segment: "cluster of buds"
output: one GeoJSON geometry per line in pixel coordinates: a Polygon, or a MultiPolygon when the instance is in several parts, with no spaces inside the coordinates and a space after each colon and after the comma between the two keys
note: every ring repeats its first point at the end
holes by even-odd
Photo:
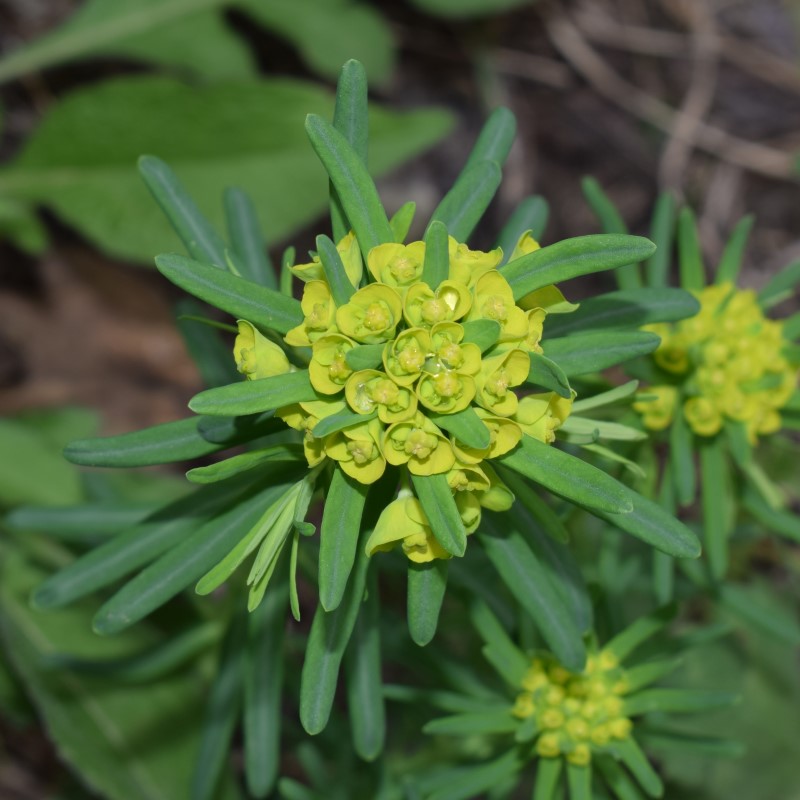
{"type": "MultiPolygon", "coordinates": [[[[548,302],[556,291],[553,286],[515,302],[511,287],[496,268],[503,262],[502,250],[476,251],[448,237],[448,276],[434,289],[423,278],[426,242],[380,244],[368,252],[366,275],[357,241],[351,232],[336,247],[354,291],[347,302],[338,306],[319,258],[291,269],[305,284],[301,302],[304,321],[285,335],[287,346],[310,349],[309,378],[318,399],[280,407],[275,414],[304,435],[304,452],[311,468],[330,458],[351,478],[363,484],[374,484],[390,466],[403,468],[412,475],[446,475],[468,534],[478,528],[482,509],[508,510],[514,497],[486,462],[514,450],[524,433],[547,443],[554,441],[555,431],[570,413],[572,400],[551,392],[520,397],[516,391],[529,379],[530,353],[541,353],[540,341],[548,302]],[[485,447],[459,438],[456,420],[465,413],[476,416],[485,431],[485,447]]],[[[434,538],[421,505],[408,489],[401,489],[400,496],[385,509],[366,547],[370,554],[401,544],[408,558],[419,563],[449,556],[434,538]]],[[[235,352],[238,369],[250,380],[280,375],[294,370],[281,347],[258,332],[250,323],[240,320],[235,352]]],[[[521,237],[511,258],[534,251],[540,247],[528,233],[521,237]]]]}
{"type": "Polygon", "coordinates": [[[782,331],[782,323],[765,318],[754,291],[738,289],[730,283],[721,283],[695,293],[702,307],[696,316],[673,324],[665,323],[647,326],[663,340],[653,356],[658,367],[676,379],[676,383],[652,386],[647,391],[652,397],[633,406],[642,414],[644,425],[651,430],[662,430],[670,425],[676,413],[681,411],[692,430],[700,436],[714,436],[721,430],[726,419],[743,424],[752,443],[758,436],[775,432],[781,428],[780,409],[786,404],[795,389],[798,367],[783,353],[787,344],[782,331]]]}
{"type": "Polygon", "coordinates": [[[513,715],[522,720],[530,720],[538,733],[534,749],[541,758],[564,757],[571,765],[584,766],[590,763],[593,749],[606,747],[610,742],[625,740],[631,735],[632,723],[624,714],[624,702],[622,698],[628,687],[624,671],[620,666],[618,658],[611,652],[605,650],[589,656],[584,670],[580,673],[571,673],[553,659],[535,658],[522,681],[522,691],[517,697],[512,710],[513,715]]]}

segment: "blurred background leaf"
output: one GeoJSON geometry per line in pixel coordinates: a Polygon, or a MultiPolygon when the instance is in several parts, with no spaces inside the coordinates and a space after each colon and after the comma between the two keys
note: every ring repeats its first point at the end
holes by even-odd
{"type": "Polygon", "coordinates": [[[424,11],[443,17],[454,18],[465,18],[498,14],[528,5],[533,5],[536,0],[411,0],[414,4],[424,11]]]}
{"type": "MultiPolygon", "coordinates": [[[[178,249],[178,242],[134,168],[137,157],[147,152],[167,160],[203,212],[220,231],[223,227],[222,191],[229,185],[238,185],[252,196],[268,241],[281,240],[325,209],[327,179],[302,130],[304,117],[309,111],[330,117],[334,103],[328,91],[294,80],[251,81],[192,88],[167,77],[143,76],[116,79],[75,92],[52,108],[14,162],[0,173],[0,196],[22,205],[45,204],[110,255],[151,264],[154,254],[178,249]]],[[[451,128],[451,116],[442,110],[432,109],[399,113],[371,107],[370,165],[374,174],[385,173],[438,141],[451,128]]]]}

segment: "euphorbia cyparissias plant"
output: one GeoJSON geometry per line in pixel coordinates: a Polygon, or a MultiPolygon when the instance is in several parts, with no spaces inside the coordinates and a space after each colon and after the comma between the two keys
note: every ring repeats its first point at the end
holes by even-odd
{"type": "MultiPolygon", "coordinates": [[[[207,389],[189,403],[198,416],[123,436],[73,443],[66,451],[71,461],[94,466],[136,466],[193,459],[244,443],[246,451],[187,473],[202,488],[78,559],[43,585],[34,598],[40,606],[56,607],[129,576],[94,618],[97,631],[111,635],[144,617],[190,586],[205,595],[227,582],[235,591],[247,584],[249,611],[287,584],[292,614],[301,616],[295,576],[316,528],[305,519],[316,496],[323,501],[317,572],[320,602],[309,634],[301,683],[300,716],[307,731],[318,733],[328,722],[344,651],[353,652],[361,687],[372,686],[369,710],[382,708],[379,642],[374,628],[352,635],[379,613],[378,568],[386,550],[397,548],[408,558],[408,618],[411,637],[422,646],[434,637],[452,558],[470,564],[467,535],[473,532],[503,584],[535,621],[554,656],[568,669],[582,670],[587,655],[583,635],[591,625],[582,581],[565,543],[566,531],[548,496],[591,513],[679,559],[699,556],[698,539],[669,513],[556,443],[561,431],[570,447],[593,444],[597,428],[613,439],[640,435],[636,430],[580,417],[583,411],[633,396],[636,382],[600,395],[577,399],[570,380],[654,351],[660,338],[638,329],[641,324],[672,322],[695,313],[696,303],[686,291],[643,293],[638,299],[638,319],[609,331],[584,330],[548,336],[548,321],[574,311],[555,284],[589,273],[623,267],[650,257],[655,247],[645,238],[623,235],[586,236],[539,247],[547,207],[539,197],[523,201],[490,251],[474,250],[467,242],[498,188],[515,129],[513,114],[502,108],[491,115],[456,183],[436,208],[420,241],[406,243],[415,207],[409,202],[389,220],[367,169],[366,83],[361,65],[350,61],[342,71],[333,125],[311,115],[305,128],[331,183],[332,236],[320,234],[310,261],[285,253],[280,282],[270,268],[251,204],[235,189],[225,196],[230,241],[226,244],[202,217],[167,165],[152,156],[141,159],[141,173],[191,255],[159,255],[156,265],[169,280],[236,319],[233,361],[246,380],[207,389]],[[510,532],[502,519],[510,512],[531,522],[522,529],[544,531],[542,539],[510,532]],[[301,301],[292,296],[292,275],[304,281],[301,301]]],[[[359,753],[373,759],[382,748],[382,734],[355,743],[359,753]]],[[[229,649],[253,647],[232,632],[229,649]]],[[[261,648],[258,659],[282,658],[261,648]]],[[[367,713],[362,702],[350,715],[367,713]]]]}

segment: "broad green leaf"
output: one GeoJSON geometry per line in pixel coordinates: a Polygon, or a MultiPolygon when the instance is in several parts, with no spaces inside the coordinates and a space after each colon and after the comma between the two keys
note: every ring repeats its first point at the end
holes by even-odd
{"type": "Polygon", "coordinates": [[[311,432],[315,438],[324,438],[333,433],[340,431],[358,424],[362,424],[366,421],[377,418],[377,410],[374,410],[368,414],[361,414],[351,411],[348,407],[340,411],[323,418],[316,424],[311,432]]]}
{"type": "Polygon", "coordinates": [[[408,570],[407,599],[407,613],[409,632],[413,641],[420,646],[425,646],[432,640],[435,634],[447,584],[448,561],[444,559],[436,559],[430,562],[422,564],[409,561],[408,570]]]}
{"type": "Polygon", "coordinates": [[[570,800],[592,800],[592,769],[590,765],[578,766],[567,762],[567,781],[569,789],[570,800]]]}
{"type": "Polygon", "coordinates": [[[285,576],[279,575],[263,603],[248,617],[248,641],[245,659],[243,729],[246,781],[250,793],[256,797],[266,797],[273,787],[278,776],[281,750],[282,697],[284,664],[283,649],[285,622],[285,576]]]}
{"type": "Polygon", "coordinates": [[[342,601],[356,558],[357,544],[360,538],[362,516],[369,488],[347,475],[337,466],[334,470],[325,498],[320,535],[319,570],[318,576],[320,604],[327,611],[334,611],[342,601]]]}
{"type": "Polygon", "coordinates": [[[434,290],[438,289],[442,281],[447,279],[449,272],[448,232],[444,224],[435,219],[429,226],[425,233],[425,252],[423,270],[421,278],[426,283],[434,290]]]}
{"type": "Polygon", "coordinates": [[[369,577],[365,598],[346,651],[345,664],[348,708],[355,753],[366,761],[373,761],[382,753],[386,736],[386,720],[382,681],[382,666],[379,623],[380,612],[376,571],[369,577]]]}
{"type": "Polygon", "coordinates": [[[83,493],[78,472],[63,460],[58,448],[39,433],[34,426],[15,419],[0,419],[0,451],[5,455],[0,460],[0,506],[33,505],[45,505],[49,506],[70,504],[81,501],[83,493]]]}
{"type": "Polygon", "coordinates": [[[515,512],[511,511],[501,517],[485,512],[479,536],[483,547],[502,581],[526,611],[530,614],[556,658],[568,669],[578,672],[582,669],[587,656],[578,626],[548,571],[519,532],[519,520],[507,518],[515,512]]]}
{"type": "Polygon", "coordinates": [[[273,485],[252,497],[240,502],[231,509],[206,523],[139,573],[101,607],[94,619],[93,625],[96,632],[106,635],[117,633],[142,619],[196,581],[223,558],[252,527],[261,515],[264,507],[288,489],[288,484],[273,485]]]}
{"type": "Polygon", "coordinates": [[[625,235],[599,234],[568,239],[540,249],[509,262],[499,269],[511,285],[515,299],[519,299],[537,289],[587,274],[616,268],[644,260],[653,253],[655,246],[645,238],[625,235]]]}
{"type": "Polygon", "coordinates": [[[423,728],[424,733],[435,735],[439,734],[451,736],[471,736],[477,734],[500,734],[513,732],[519,726],[519,720],[510,715],[510,709],[504,709],[495,711],[473,712],[463,713],[435,719],[425,724],[423,728]]]}
{"type": "Polygon", "coordinates": [[[160,159],[153,156],[142,156],[138,162],[138,169],[145,183],[191,257],[196,260],[211,264],[222,269],[226,268],[225,243],[207,220],[202,215],[191,197],[168,165],[160,159]]]}
{"type": "Polygon", "coordinates": [[[656,350],[660,343],[660,337],[650,332],[635,331],[602,331],[587,333],[577,333],[565,337],[550,339],[545,338],[542,342],[543,354],[558,364],[567,376],[572,376],[593,373],[650,353],[656,350]]]}
{"type": "Polygon", "coordinates": [[[571,314],[548,318],[546,325],[546,336],[562,336],[591,329],[628,329],[658,322],[670,322],[694,316],[700,311],[699,303],[695,297],[683,289],[663,288],[658,289],[638,288],[607,293],[582,301],[579,308],[571,314]]]}
{"type": "Polygon", "coordinates": [[[173,283],[193,295],[219,308],[235,317],[245,319],[262,328],[284,333],[303,322],[303,316],[299,301],[285,296],[278,292],[210,266],[179,255],[159,255],[155,260],[158,270],[173,283]]]}
{"type": "Polygon", "coordinates": [[[703,538],[712,577],[717,581],[722,581],[728,569],[728,540],[732,534],[735,523],[735,510],[737,501],[733,491],[727,453],[722,436],[704,438],[699,447],[700,455],[703,538]]]}
{"type": "Polygon", "coordinates": [[[681,507],[690,506],[694,501],[697,488],[695,458],[694,435],[683,414],[676,414],[669,431],[669,465],[675,497],[681,507]]]}
{"type": "Polygon", "coordinates": [[[705,285],[705,276],[695,216],[691,209],[685,207],[679,212],[677,231],[680,280],[681,287],[687,290],[700,291],[705,285]]]}
{"type": "Polygon", "coordinates": [[[428,475],[417,475],[411,474],[414,491],[421,504],[434,537],[445,551],[455,556],[463,556],[466,550],[466,531],[450,487],[444,474],[428,475]]]}
{"type": "Polygon", "coordinates": [[[194,396],[188,406],[198,414],[233,416],[252,414],[275,409],[295,403],[317,400],[317,395],[310,383],[308,372],[304,370],[251,381],[246,381],[206,390],[194,396]]]}
{"type": "Polygon", "coordinates": [[[189,298],[184,298],[176,304],[176,325],[185,345],[201,376],[205,386],[212,387],[232,382],[239,377],[229,342],[223,340],[215,328],[201,322],[203,309],[189,298]]]}
{"type": "Polygon", "coordinates": [[[618,515],[623,518],[634,508],[633,493],[609,476],[587,463],[556,448],[524,435],[520,444],[516,449],[498,459],[500,463],[541,485],[553,493],[591,509],[601,510],[618,515]]]}
{"type": "Polygon", "coordinates": [[[530,370],[528,375],[527,382],[553,391],[562,397],[571,398],[571,388],[567,377],[559,365],[545,356],[537,353],[530,352],[530,370]]]}
{"type": "Polygon", "coordinates": [[[451,236],[461,243],[466,241],[485,212],[499,187],[502,177],[500,168],[495,161],[478,161],[472,166],[465,168],[452,187],[442,200],[433,213],[431,223],[438,221],[442,222],[451,236]]]}
{"type": "Polygon", "coordinates": [[[652,288],[664,288],[668,286],[668,280],[671,261],[675,224],[675,200],[670,192],[662,192],[656,202],[651,220],[650,237],[656,246],[656,250],[644,265],[645,283],[652,288]]]}
{"type": "Polygon", "coordinates": [[[468,343],[473,343],[479,346],[482,352],[486,351],[496,343],[499,337],[500,331],[500,325],[495,320],[483,319],[481,320],[473,320],[462,323],[464,330],[464,337],[463,342],[468,343]]]}
{"type": "MultiPolygon", "coordinates": [[[[346,62],[341,70],[337,84],[336,99],[333,117],[333,127],[342,135],[366,167],[368,163],[368,143],[369,137],[367,77],[363,65],[357,61],[351,59],[346,62]]],[[[329,189],[330,193],[330,211],[334,241],[338,242],[347,234],[351,227],[335,187],[331,181],[329,189]]]]}
{"type": "Polygon", "coordinates": [[[490,430],[470,406],[461,411],[451,414],[429,414],[430,418],[441,428],[451,434],[461,443],[471,448],[482,449],[489,448],[491,441],[490,430]]]}
{"type": "Polygon", "coordinates": [[[754,220],[754,215],[747,215],[738,222],[731,235],[725,247],[716,272],[715,283],[719,284],[728,282],[736,284],[741,267],[743,254],[754,220]]]}
{"type": "Polygon", "coordinates": [[[344,264],[334,242],[328,237],[320,234],[316,239],[316,246],[333,299],[337,306],[342,306],[348,303],[356,290],[346,272],[344,264]]]}
{"type": "Polygon", "coordinates": [[[563,759],[559,758],[547,759],[537,759],[537,767],[536,778],[533,795],[533,800],[555,800],[558,796],[557,791],[560,777],[563,766],[563,759]]]}
{"type": "Polygon", "coordinates": [[[485,643],[484,654],[510,686],[515,687],[519,686],[530,665],[529,660],[511,639],[501,624],[485,604],[479,601],[473,601],[470,612],[471,621],[485,643]]]}
{"type": "Polygon", "coordinates": [[[577,399],[573,402],[572,413],[579,414],[598,408],[605,408],[614,404],[627,401],[632,403],[639,384],[635,379],[626,383],[606,391],[589,397],[577,399]]]}
{"type": "Polygon", "coordinates": [[[624,715],[631,716],[656,712],[679,713],[697,713],[726,707],[737,702],[737,696],[728,692],[704,690],[660,688],[647,689],[625,698],[624,703],[624,715]]]}
{"type": "Polygon", "coordinates": [[[768,282],[766,286],[759,292],[758,297],[760,303],[766,308],[768,308],[781,301],[791,293],[800,281],[800,261],[796,261],[784,268],[768,282]]]}
{"type": "Polygon", "coordinates": [[[243,267],[242,277],[250,281],[278,291],[278,281],[273,265],[270,260],[265,240],[261,231],[257,215],[257,210],[250,197],[239,188],[227,188],[224,193],[223,198],[227,229],[233,251],[237,254],[243,267]]]}
{"type": "Polygon", "coordinates": [[[327,172],[358,241],[365,261],[370,250],[383,243],[392,242],[394,238],[376,188],[364,162],[342,134],[318,115],[310,114],[306,117],[305,129],[312,146],[327,172]]]}
{"type": "Polygon", "coordinates": [[[515,210],[501,231],[497,241],[497,246],[503,250],[503,259],[501,264],[505,264],[510,258],[519,240],[526,232],[530,231],[533,238],[538,240],[541,236],[545,227],[549,213],[549,205],[543,197],[537,196],[531,196],[524,199],[515,210]]]}
{"type": "Polygon", "coordinates": [[[675,607],[671,605],[662,608],[648,615],[640,617],[634,622],[606,643],[604,649],[610,651],[621,661],[629,655],[644,642],[664,629],[675,618],[675,607]]]}
{"type": "Polygon", "coordinates": [[[416,207],[416,203],[410,201],[403,204],[398,210],[390,219],[390,226],[394,234],[394,241],[398,243],[404,243],[407,236],[414,218],[416,207]]]}
{"type": "MultiPolygon", "coordinates": [[[[18,550],[3,552],[0,586],[0,629],[4,650],[34,701],[60,757],[80,774],[86,789],[113,800],[188,800],[188,785],[197,754],[199,729],[204,698],[203,684],[193,672],[180,671],[150,682],[135,684],[113,682],[66,669],[48,670],[45,664],[57,654],[67,654],[84,660],[109,661],[124,658],[165,641],[147,624],[116,638],[102,639],[91,632],[89,622],[95,603],[93,599],[73,608],[45,614],[31,610],[27,601],[31,591],[46,575],[41,566],[18,550]]],[[[239,797],[228,777],[218,793],[219,800],[239,797]]],[[[55,548],[46,545],[48,554],[55,548]]]]}
{"type": "Polygon", "coordinates": [[[345,359],[349,367],[355,371],[374,368],[381,365],[384,345],[379,344],[377,345],[358,345],[347,351],[345,359]]]}
{"type": "MultiPolygon", "coordinates": [[[[213,229],[222,231],[226,222],[220,198],[226,186],[237,185],[252,198],[260,225],[268,241],[278,241],[315,219],[325,209],[327,181],[304,134],[303,121],[309,110],[330,117],[333,106],[329,92],[295,80],[251,81],[196,87],[165,77],[133,76],[103,82],[78,90],[52,106],[15,161],[0,172],[0,195],[16,203],[44,205],[110,255],[149,264],[155,254],[176,250],[176,237],[132,166],[142,153],[154,153],[168,163],[213,229]]],[[[450,129],[451,117],[438,109],[399,114],[371,107],[371,167],[375,175],[382,175],[438,141],[450,129]]]]}
{"type": "Polygon", "coordinates": [[[279,444],[267,448],[246,452],[204,467],[200,467],[189,470],[186,474],[187,479],[193,483],[206,484],[219,482],[259,467],[263,464],[282,461],[293,462],[304,462],[305,458],[301,444],[279,444]]]}
{"type": "Polygon", "coordinates": [[[294,45],[308,65],[325,77],[334,77],[345,58],[363,59],[375,81],[385,80],[392,65],[394,51],[391,32],[376,11],[344,0],[335,3],[318,0],[272,0],[267,4],[252,0],[88,0],[60,27],[10,54],[0,64],[0,83],[65,62],[100,56],[122,57],[190,72],[207,79],[224,80],[247,78],[254,74],[255,66],[247,48],[224,23],[223,10],[233,8],[244,12],[294,45]],[[319,47],[319,39],[325,39],[325,47],[319,47]],[[303,19],[304,25],[296,25],[297,18],[303,19]]]}

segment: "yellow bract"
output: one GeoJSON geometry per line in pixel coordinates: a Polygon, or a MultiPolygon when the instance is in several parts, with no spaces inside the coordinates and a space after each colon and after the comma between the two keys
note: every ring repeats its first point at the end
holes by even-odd
{"type": "Polygon", "coordinates": [[[283,350],[276,344],[265,337],[250,323],[244,320],[238,320],[238,333],[234,345],[234,351],[237,369],[249,380],[255,380],[283,374],[290,371],[291,366],[283,350]]]}
{"type": "Polygon", "coordinates": [[[406,245],[395,243],[386,243],[373,248],[368,255],[368,267],[375,281],[394,287],[404,293],[407,288],[420,280],[424,262],[425,250],[425,242],[418,241],[406,245]]]}
{"type": "Polygon", "coordinates": [[[309,375],[312,385],[316,391],[326,395],[331,395],[342,391],[345,383],[353,371],[346,362],[346,355],[356,344],[342,334],[326,334],[314,342],[312,349],[312,359],[309,365],[309,375]]]}
{"type": "Polygon", "coordinates": [[[317,339],[334,330],[334,319],[336,308],[327,282],[323,280],[314,280],[306,283],[301,301],[301,306],[304,316],[304,322],[287,333],[284,341],[293,346],[309,346],[317,339]]]}
{"type": "Polygon", "coordinates": [[[391,502],[382,512],[375,527],[366,544],[366,553],[370,556],[379,551],[387,551],[392,549],[400,543],[404,552],[409,559],[417,563],[425,563],[437,559],[451,557],[434,538],[426,516],[419,501],[414,497],[404,497],[391,502]]]}
{"type": "Polygon", "coordinates": [[[648,388],[645,393],[657,395],[654,400],[637,402],[634,407],[642,414],[645,426],[654,430],[667,428],[679,407],[694,433],[703,436],[713,436],[721,430],[726,419],[744,424],[749,440],[754,443],[758,436],[778,431],[781,424],[780,411],[794,392],[799,368],[782,353],[787,343],[783,337],[781,324],[765,318],[753,291],[736,289],[731,283],[709,286],[696,294],[702,307],[695,317],[673,324],[650,325],[647,329],[660,335],[662,342],[653,357],[659,367],[682,381],[679,385],[661,385],[648,388]]]}
{"type": "Polygon", "coordinates": [[[336,311],[336,324],[341,332],[357,341],[368,344],[381,343],[394,338],[396,328],[402,319],[402,301],[400,296],[391,286],[375,283],[358,290],[351,298],[349,302],[336,311]]]}
{"type": "MultiPolygon", "coordinates": [[[[363,272],[363,264],[360,250],[355,234],[351,231],[337,243],[336,248],[340,255],[347,275],[353,285],[358,286],[361,280],[363,272]]],[[[325,280],[325,273],[318,255],[314,255],[311,262],[290,267],[291,272],[301,280],[307,282],[313,280],[325,280]]]]}

